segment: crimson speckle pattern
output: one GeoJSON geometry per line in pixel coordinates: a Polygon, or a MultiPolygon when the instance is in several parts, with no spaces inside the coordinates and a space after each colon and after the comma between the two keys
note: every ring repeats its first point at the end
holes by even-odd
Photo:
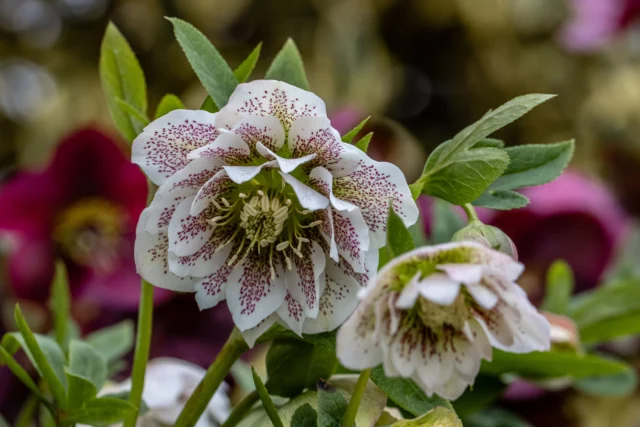
{"type": "Polygon", "coordinates": [[[301,117],[316,116],[318,115],[316,106],[311,106],[297,98],[290,98],[289,94],[279,88],[275,88],[271,90],[253,91],[248,92],[249,98],[244,100],[241,106],[237,108],[237,112],[248,114],[263,116],[273,116],[279,119],[284,127],[288,129],[294,121],[301,117]]]}
{"type": "Polygon", "coordinates": [[[310,136],[306,138],[302,138],[299,134],[296,135],[292,144],[292,157],[302,157],[311,154],[318,154],[315,158],[304,165],[309,170],[317,166],[323,166],[332,169],[333,166],[339,163],[345,151],[339,135],[332,127],[326,127],[312,131],[310,136]]]}

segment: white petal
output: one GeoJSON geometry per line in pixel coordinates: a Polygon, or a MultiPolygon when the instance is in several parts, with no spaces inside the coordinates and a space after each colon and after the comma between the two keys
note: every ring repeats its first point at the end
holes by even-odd
{"type": "Polygon", "coordinates": [[[470,318],[465,326],[468,326],[469,330],[469,339],[471,339],[476,347],[480,356],[485,359],[491,361],[492,357],[492,347],[488,337],[483,328],[479,322],[477,322],[475,318],[470,318]]]}
{"type": "Polygon", "coordinates": [[[170,270],[175,274],[181,277],[191,276],[200,278],[208,276],[214,273],[225,263],[234,244],[229,244],[221,248],[221,246],[231,238],[234,232],[234,227],[218,227],[203,247],[195,253],[189,256],[180,257],[170,252],[168,258],[170,270]]]}
{"type": "Polygon", "coordinates": [[[249,348],[253,348],[255,342],[277,322],[278,316],[274,313],[263,320],[256,326],[252,328],[246,330],[242,332],[243,337],[249,348]]]}
{"type": "Polygon", "coordinates": [[[226,295],[227,303],[235,324],[242,332],[257,325],[280,307],[286,295],[286,284],[284,278],[284,273],[279,263],[275,263],[275,278],[271,279],[271,271],[268,256],[259,255],[254,251],[240,264],[235,267],[229,276],[226,295]]]}
{"type": "Polygon", "coordinates": [[[342,365],[348,368],[353,369],[360,370],[376,366],[382,362],[383,356],[374,336],[375,328],[375,315],[372,305],[361,304],[351,316],[344,323],[338,332],[336,342],[336,349],[337,355],[342,365]]]}
{"type": "Polygon", "coordinates": [[[319,229],[321,234],[329,247],[329,255],[331,259],[337,262],[339,261],[339,257],[337,245],[334,237],[335,235],[333,223],[333,209],[329,205],[326,209],[320,210],[314,212],[314,219],[322,222],[319,229]]]}
{"type": "Polygon", "coordinates": [[[277,151],[284,145],[285,139],[285,131],[278,118],[271,116],[262,116],[246,115],[236,125],[231,131],[240,136],[252,151],[252,155],[256,153],[256,146],[259,141],[266,147],[273,151],[277,151]]]}
{"type": "MultiPolygon", "coordinates": [[[[318,313],[320,293],[319,295],[320,281],[324,280],[324,274],[326,259],[325,253],[317,242],[311,240],[310,244],[306,244],[302,251],[303,257],[294,259],[294,268],[285,272],[285,280],[288,290],[291,295],[301,306],[304,316],[312,318],[316,318],[318,313]]],[[[302,322],[299,327],[302,328],[302,322]]]]}
{"type": "Polygon", "coordinates": [[[337,247],[339,255],[343,257],[353,267],[356,272],[364,272],[365,257],[370,244],[368,228],[359,209],[350,212],[346,211],[341,212],[334,209],[332,213],[332,218],[334,230],[334,237],[337,247]]]}
{"type": "Polygon", "coordinates": [[[409,282],[405,286],[402,290],[399,297],[396,302],[396,307],[402,309],[408,309],[412,308],[415,304],[418,298],[419,294],[418,282],[421,276],[421,272],[417,272],[409,282]]]}
{"type": "Polygon", "coordinates": [[[209,239],[214,230],[214,226],[207,222],[207,216],[204,212],[196,216],[191,216],[190,210],[195,197],[191,196],[182,201],[175,210],[168,227],[169,246],[169,250],[178,256],[187,256],[192,255],[200,250],[209,239]]]}
{"type": "Polygon", "coordinates": [[[343,143],[337,130],[332,127],[329,119],[325,117],[304,117],[295,121],[289,130],[288,145],[293,157],[302,157],[311,154],[318,155],[306,166],[310,168],[321,166],[327,169],[335,176],[343,176],[352,173],[357,167],[361,156],[354,150],[361,151],[352,145],[343,143]]]}
{"type": "Polygon", "coordinates": [[[371,233],[371,248],[380,248],[386,244],[386,226],[390,201],[393,205],[394,211],[400,216],[407,227],[413,225],[418,219],[418,209],[412,196],[405,178],[400,169],[390,163],[373,161],[359,150],[361,155],[357,170],[347,176],[335,178],[333,182],[333,191],[336,197],[359,207],[371,233]]]}
{"type": "Polygon", "coordinates": [[[333,175],[326,169],[322,167],[316,167],[310,172],[309,179],[309,185],[316,190],[330,199],[332,207],[340,211],[352,211],[359,208],[353,204],[340,199],[335,196],[333,192],[333,175]]]}
{"type": "Polygon", "coordinates": [[[280,172],[280,174],[286,183],[287,183],[291,186],[295,193],[301,206],[307,210],[314,211],[326,208],[329,203],[329,199],[301,182],[292,176],[288,174],[280,172]]]}
{"type": "Polygon", "coordinates": [[[458,296],[460,291],[460,283],[452,280],[446,274],[436,273],[428,276],[418,283],[418,288],[421,296],[439,305],[449,305],[453,303],[458,296]]]}
{"type": "Polygon", "coordinates": [[[461,396],[470,384],[470,382],[465,381],[461,376],[454,375],[449,378],[447,382],[435,388],[435,393],[444,398],[451,400],[455,400],[461,396]]]}
{"type": "Polygon", "coordinates": [[[190,151],[213,142],[219,136],[219,130],[216,126],[216,115],[200,110],[175,110],[149,124],[132,144],[132,162],[138,164],[149,178],[157,185],[164,183],[166,179],[187,165],[188,161],[187,156],[190,151]]]}
{"type": "Polygon", "coordinates": [[[406,324],[402,324],[391,342],[389,350],[390,356],[390,360],[401,377],[408,377],[412,375],[415,369],[413,361],[413,355],[417,348],[420,332],[411,327],[411,325],[406,324]]]}
{"type": "Polygon", "coordinates": [[[517,343],[511,328],[507,321],[504,317],[502,313],[498,311],[497,306],[493,310],[477,311],[474,317],[481,326],[491,342],[492,346],[502,350],[509,351],[512,346],[517,343]]]}
{"type": "Polygon", "coordinates": [[[227,285],[229,281],[229,276],[233,268],[227,265],[223,262],[215,272],[194,284],[194,288],[196,292],[195,298],[199,308],[202,310],[213,307],[221,301],[225,299],[227,291],[227,285]]]}
{"type": "Polygon", "coordinates": [[[292,172],[294,170],[299,166],[308,162],[316,157],[316,154],[314,153],[298,158],[293,158],[289,159],[281,157],[265,146],[259,141],[256,146],[257,150],[261,155],[270,160],[274,160],[278,162],[279,167],[283,172],[288,173],[292,172]]]}
{"type": "Polygon", "coordinates": [[[220,134],[212,143],[193,151],[189,153],[188,158],[193,159],[205,157],[219,158],[228,164],[241,164],[249,161],[251,152],[249,147],[244,141],[241,136],[226,130],[220,130],[220,134]]]}
{"type": "Polygon", "coordinates": [[[453,280],[465,284],[478,284],[482,278],[485,267],[481,265],[467,264],[438,264],[437,269],[444,272],[453,280]]]}
{"type": "Polygon", "coordinates": [[[299,336],[302,336],[302,330],[305,317],[302,305],[288,292],[284,300],[284,301],[277,311],[279,318],[283,321],[286,326],[299,336]]]}
{"type": "Polygon", "coordinates": [[[193,201],[190,211],[192,215],[198,215],[204,211],[210,205],[212,201],[228,192],[237,185],[228,177],[227,170],[223,169],[218,172],[201,187],[193,201]]]}
{"type": "Polygon", "coordinates": [[[499,300],[499,297],[485,286],[482,284],[475,284],[471,285],[466,285],[467,290],[473,298],[482,308],[487,309],[492,309],[496,305],[499,300]]]}
{"type": "Polygon", "coordinates": [[[258,166],[225,166],[223,167],[230,179],[237,184],[241,184],[250,180],[256,176],[264,168],[270,168],[278,166],[276,161],[271,161],[265,163],[258,166]]]}
{"type": "Polygon", "coordinates": [[[326,108],[324,102],[318,97],[312,93],[280,81],[270,80],[257,80],[251,82],[238,85],[226,105],[222,110],[236,112],[249,115],[268,116],[273,116],[279,119],[283,126],[288,129],[295,120],[301,117],[312,116],[326,116],[326,108]]]}

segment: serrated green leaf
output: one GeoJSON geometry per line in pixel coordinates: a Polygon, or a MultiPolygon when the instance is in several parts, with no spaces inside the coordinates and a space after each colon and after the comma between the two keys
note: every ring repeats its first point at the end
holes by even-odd
{"type": "Polygon", "coordinates": [[[389,207],[389,213],[387,223],[387,235],[386,246],[390,257],[394,258],[402,254],[410,251],[414,249],[413,237],[404,224],[403,219],[394,212],[392,204],[389,207]]]}
{"type": "Polygon", "coordinates": [[[291,427],[317,427],[317,419],[318,415],[317,412],[309,403],[305,403],[305,404],[297,408],[293,416],[291,423],[291,427]]]}
{"type": "Polygon", "coordinates": [[[393,423],[391,427],[463,427],[462,423],[455,413],[455,412],[443,407],[439,407],[433,409],[426,414],[419,417],[419,418],[412,420],[404,420],[393,423]]]}
{"type": "Polygon", "coordinates": [[[236,78],[239,83],[243,83],[248,80],[256,65],[259,59],[261,51],[262,42],[260,42],[253,50],[245,60],[234,70],[234,74],[236,78]]]}
{"type": "Polygon", "coordinates": [[[49,386],[56,402],[59,406],[64,408],[66,405],[66,389],[67,385],[66,380],[66,375],[64,370],[65,358],[63,351],[54,340],[48,337],[39,335],[34,335],[27,323],[20,309],[19,304],[15,306],[15,320],[21,335],[5,334],[2,345],[6,348],[5,343],[5,337],[13,337],[23,348],[40,375],[49,386]]]}
{"type": "Polygon", "coordinates": [[[309,86],[302,58],[295,43],[292,39],[288,39],[269,67],[265,75],[266,79],[280,80],[305,90],[309,90],[309,86]]]}
{"type": "Polygon", "coordinates": [[[547,272],[546,287],[545,297],[541,307],[545,311],[558,314],[566,314],[571,296],[574,288],[574,276],[571,267],[564,260],[557,260],[549,268],[547,272]]]}
{"type": "Polygon", "coordinates": [[[128,401],[113,398],[101,397],[87,402],[85,406],[68,413],[62,425],[71,425],[77,423],[96,425],[112,424],[121,421],[132,412],[136,411],[136,407],[128,401]]]}
{"type": "Polygon", "coordinates": [[[451,404],[447,401],[435,395],[429,399],[423,391],[414,382],[407,378],[395,377],[390,378],[385,376],[383,368],[379,366],[372,370],[371,379],[388,397],[392,401],[399,407],[415,416],[419,416],[437,407],[441,406],[452,410],[451,404]]]}
{"type": "Polygon", "coordinates": [[[529,202],[528,198],[514,191],[507,190],[503,191],[495,191],[489,189],[471,204],[478,206],[499,210],[503,210],[518,209],[527,206],[529,202]]]}
{"type": "Polygon", "coordinates": [[[132,320],[126,320],[121,322],[99,330],[90,334],[86,337],[86,341],[100,352],[106,359],[109,364],[124,356],[132,350],[134,343],[134,326],[132,320]]]}
{"type": "Polygon", "coordinates": [[[438,160],[438,164],[446,163],[452,160],[458,154],[460,154],[467,150],[479,141],[487,137],[497,130],[516,120],[540,104],[554,97],[556,95],[536,94],[530,94],[515,98],[494,110],[488,112],[479,120],[455,135],[450,144],[446,145],[440,155],[438,160]]]}
{"type": "Polygon", "coordinates": [[[480,148],[462,152],[441,168],[436,168],[429,172],[422,193],[441,198],[451,203],[459,205],[470,203],[479,197],[505,170],[509,162],[509,158],[505,151],[497,148],[480,148]]]}
{"type": "Polygon", "coordinates": [[[155,116],[155,120],[163,116],[172,111],[186,108],[180,98],[173,94],[165,94],[159,103],[156,109],[155,116]]]}
{"type": "Polygon", "coordinates": [[[192,25],[182,20],[175,18],[166,18],[173,24],[175,35],[187,58],[192,68],[198,77],[207,92],[212,98],[218,108],[223,107],[227,103],[230,96],[237,86],[238,82],[232,70],[217,50],[204,35],[192,25]]]}
{"type": "Polygon", "coordinates": [[[284,427],[278,415],[277,410],[260,376],[256,373],[254,368],[252,366],[252,373],[256,390],[259,396],[265,410],[269,418],[275,427],[284,427]]]}
{"type": "Polygon", "coordinates": [[[69,320],[70,302],[71,298],[69,289],[67,273],[64,263],[57,261],[56,266],[55,273],[51,288],[51,296],[50,305],[54,321],[54,329],[56,340],[60,346],[64,349],[68,348],[69,335],[68,337],[69,327],[69,320]]]}
{"type": "Polygon", "coordinates": [[[433,244],[437,244],[449,242],[454,234],[465,226],[465,222],[463,218],[455,212],[452,205],[445,201],[437,198],[432,199],[432,224],[430,240],[433,244]]]}
{"type": "Polygon", "coordinates": [[[504,141],[498,139],[490,138],[486,138],[481,140],[474,144],[472,148],[485,148],[489,147],[498,148],[504,148],[505,144],[504,141]]]}
{"type": "Polygon", "coordinates": [[[373,136],[373,132],[369,132],[369,133],[362,137],[358,142],[354,144],[357,148],[366,153],[368,149],[369,145],[370,142],[373,136]]]}
{"type": "Polygon", "coordinates": [[[350,131],[342,137],[342,141],[346,143],[351,143],[352,141],[362,129],[366,124],[370,118],[370,115],[363,120],[355,127],[350,131]]]}
{"type": "Polygon", "coordinates": [[[638,383],[638,377],[637,373],[633,368],[626,371],[615,375],[586,378],[575,382],[574,387],[586,394],[597,397],[622,397],[630,395],[636,390],[638,383]]]}
{"type": "Polygon", "coordinates": [[[323,346],[310,344],[299,340],[288,339],[273,341],[266,356],[266,363],[268,378],[266,387],[270,394],[285,397],[293,397],[301,393],[304,389],[313,387],[320,378],[329,378],[336,370],[338,363],[334,350],[323,346]]]}
{"type": "Polygon", "coordinates": [[[318,427],[341,427],[344,416],[348,406],[348,401],[339,389],[336,388],[328,382],[320,379],[317,386],[318,394],[318,419],[317,417],[318,427]]]}
{"type": "Polygon", "coordinates": [[[142,128],[146,127],[149,123],[149,121],[145,114],[138,110],[132,105],[120,98],[116,98],[116,102],[118,106],[123,112],[127,114],[138,122],[142,124],[142,128]]]}
{"type": "Polygon", "coordinates": [[[552,144],[537,144],[509,147],[504,150],[509,154],[510,162],[504,174],[489,187],[493,190],[511,190],[525,187],[541,185],[552,181],[559,176],[569,163],[573,155],[575,145],[573,140],[552,144]]]}
{"type": "Polygon", "coordinates": [[[91,345],[85,342],[76,340],[72,340],[69,349],[69,365],[66,370],[70,374],[87,379],[95,386],[97,390],[101,389],[107,378],[107,362],[105,357],[95,348],[91,345]]]}
{"type": "Polygon", "coordinates": [[[146,116],[147,107],[145,78],[142,70],[134,54],[126,40],[114,24],[109,23],[102,41],[100,59],[100,76],[108,107],[112,120],[121,134],[127,141],[132,142],[144,127],[144,123],[121,109],[117,99],[121,99],[132,106],[146,116]]]}
{"type": "Polygon", "coordinates": [[[618,374],[629,368],[626,364],[593,355],[585,355],[561,351],[535,352],[524,354],[509,353],[494,349],[492,362],[483,361],[480,371],[487,374],[498,375],[509,373],[514,373],[526,378],[539,379],[561,377],[582,378],[618,374]]]}

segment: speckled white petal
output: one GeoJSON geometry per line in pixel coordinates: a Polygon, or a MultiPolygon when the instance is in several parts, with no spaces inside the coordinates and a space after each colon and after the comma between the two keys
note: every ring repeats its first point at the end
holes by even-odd
{"type": "Polygon", "coordinates": [[[225,299],[229,276],[233,267],[229,267],[224,261],[223,259],[222,264],[218,264],[218,268],[211,274],[201,279],[195,283],[194,288],[196,293],[195,297],[199,308],[202,310],[213,307],[221,301],[225,299]]]}
{"type": "Polygon", "coordinates": [[[320,287],[320,282],[325,280],[324,273],[326,261],[326,256],[320,245],[313,240],[302,248],[302,259],[296,256],[293,261],[294,265],[292,269],[285,272],[285,281],[289,292],[294,299],[301,305],[302,311],[305,317],[316,318],[318,313],[320,295],[319,291],[320,287]]]}
{"type": "Polygon", "coordinates": [[[207,217],[205,213],[195,216],[191,216],[190,211],[194,197],[192,196],[182,201],[175,210],[168,227],[169,247],[169,251],[179,256],[189,256],[199,251],[209,239],[213,232],[214,227],[207,222],[207,217]]]}
{"type": "Polygon", "coordinates": [[[199,278],[206,277],[214,273],[224,264],[228,257],[233,245],[231,244],[221,247],[232,235],[234,230],[232,226],[224,228],[217,228],[214,233],[200,250],[189,256],[185,256],[181,257],[169,252],[168,259],[170,270],[178,276],[183,277],[193,276],[195,278],[199,278]]]}
{"type": "Polygon", "coordinates": [[[250,180],[256,176],[264,168],[271,168],[277,166],[277,161],[270,161],[257,166],[222,166],[230,179],[237,184],[241,184],[250,180]]]}
{"type": "Polygon", "coordinates": [[[297,167],[310,161],[314,159],[317,155],[314,153],[301,157],[288,159],[279,156],[260,142],[259,141],[256,145],[257,151],[263,156],[269,160],[274,160],[278,163],[280,170],[286,173],[289,173],[296,169],[297,167]]]}
{"type": "Polygon", "coordinates": [[[256,326],[252,328],[246,330],[242,332],[243,337],[249,348],[253,348],[257,340],[266,332],[278,321],[279,317],[278,315],[274,313],[263,320],[256,326]]]}
{"type": "Polygon", "coordinates": [[[222,159],[225,163],[233,165],[249,162],[251,153],[249,146],[245,143],[241,136],[227,130],[220,130],[219,136],[210,144],[190,152],[187,157],[190,159],[194,159],[206,157],[217,158],[222,159]]]}
{"type": "Polygon", "coordinates": [[[302,330],[305,318],[302,305],[289,293],[287,293],[283,302],[276,312],[281,321],[292,331],[302,337],[302,330]]]}
{"type": "Polygon", "coordinates": [[[337,335],[336,344],[337,344],[336,351],[339,359],[342,365],[351,369],[360,370],[372,367],[380,364],[383,360],[383,355],[381,350],[376,341],[375,334],[375,319],[374,306],[362,304],[357,307],[355,312],[344,322],[337,335]]]}
{"type": "Polygon", "coordinates": [[[222,169],[216,173],[213,177],[203,184],[196,195],[190,208],[191,215],[199,215],[208,207],[212,204],[212,201],[222,196],[226,193],[233,189],[236,185],[229,177],[226,170],[222,169]]]}
{"type": "Polygon", "coordinates": [[[303,208],[312,211],[326,208],[329,204],[329,199],[308,186],[304,184],[292,176],[281,171],[280,174],[285,182],[290,185],[298,198],[298,201],[303,208]]]}

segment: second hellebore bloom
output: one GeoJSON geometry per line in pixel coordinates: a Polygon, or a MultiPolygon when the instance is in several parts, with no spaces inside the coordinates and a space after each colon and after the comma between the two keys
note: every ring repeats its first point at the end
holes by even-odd
{"type": "Polygon", "coordinates": [[[417,220],[418,212],[402,172],[394,165],[374,161],[353,145],[343,143],[327,117],[323,101],[313,94],[282,82],[262,80],[239,85],[224,108],[216,114],[200,111],[176,110],[150,124],[133,144],[133,159],[160,188],[139,221],[136,245],[136,263],[141,276],[156,286],[179,291],[195,291],[200,309],[209,308],[226,299],[235,323],[250,344],[275,322],[283,323],[297,333],[315,333],[336,329],[356,307],[358,291],[377,268],[379,248],[384,245],[389,201],[408,226],[417,220]]]}
{"type": "Polygon", "coordinates": [[[460,242],[421,248],[400,256],[385,266],[378,275],[360,295],[362,302],[340,329],[337,340],[337,354],[343,365],[352,369],[364,369],[383,363],[386,376],[410,377],[429,395],[434,393],[449,399],[457,399],[477,376],[482,359],[491,360],[493,347],[515,353],[549,350],[550,344],[550,330],[548,321],[531,305],[522,289],[514,282],[523,271],[523,266],[506,255],[473,242],[460,242]]]}

